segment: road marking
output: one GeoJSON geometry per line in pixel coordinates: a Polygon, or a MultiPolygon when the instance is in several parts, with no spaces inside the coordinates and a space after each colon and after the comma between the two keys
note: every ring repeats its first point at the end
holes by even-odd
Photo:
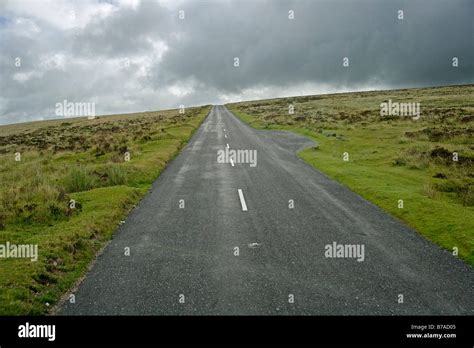
{"type": "Polygon", "coordinates": [[[225,132],[225,128],[223,128],[224,133],[225,132]]]}
{"type": "Polygon", "coordinates": [[[232,167],[234,167],[234,163],[232,159],[233,158],[230,158],[230,162],[232,167]]]}
{"type": "Polygon", "coordinates": [[[242,208],[242,211],[247,211],[247,206],[241,189],[238,189],[238,192],[242,208]]]}
{"type": "Polygon", "coordinates": [[[224,134],[225,138],[227,138],[227,136],[228,135],[224,134]]]}
{"type": "Polygon", "coordinates": [[[229,148],[229,144],[227,142],[226,147],[229,148]]]}

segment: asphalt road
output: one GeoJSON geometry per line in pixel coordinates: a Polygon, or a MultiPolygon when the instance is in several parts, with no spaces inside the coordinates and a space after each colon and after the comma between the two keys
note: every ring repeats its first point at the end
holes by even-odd
{"type": "Polygon", "coordinates": [[[119,229],[75,293],[75,304],[67,302],[58,313],[68,315],[94,314],[201,315],[302,315],[368,315],[474,314],[474,269],[421,237],[415,232],[348,189],[323,175],[297,158],[295,152],[300,148],[314,145],[309,139],[283,132],[258,131],[249,127],[222,106],[215,106],[207,118],[186,147],[153,184],[151,193],[145,197],[119,229]],[[253,167],[248,163],[218,163],[218,150],[257,150],[257,165],[253,167]],[[346,253],[344,258],[326,257],[326,246],[334,243],[363,246],[364,257],[355,258],[346,253]],[[125,256],[125,248],[130,248],[130,256],[125,256]],[[294,200],[294,209],[289,208],[290,200],[294,200]],[[184,208],[180,208],[180,200],[184,200],[184,208]]]}

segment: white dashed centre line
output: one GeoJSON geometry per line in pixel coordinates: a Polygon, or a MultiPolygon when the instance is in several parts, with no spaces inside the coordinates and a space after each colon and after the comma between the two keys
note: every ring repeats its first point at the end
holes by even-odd
{"type": "Polygon", "coordinates": [[[238,192],[242,208],[242,211],[247,211],[247,206],[244,198],[243,193],[241,189],[238,189],[238,192]]]}
{"type": "Polygon", "coordinates": [[[234,163],[232,159],[233,158],[230,158],[230,162],[232,167],[234,167],[234,163]]]}
{"type": "Polygon", "coordinates": [[[228,135],[224,134],[224,137],[227,138],[227,136],[228,135]]]}
{"type": "Polygon", "coordinates": [[[229,144],[227,142],[226,147],[229,148],[229,144]]]}

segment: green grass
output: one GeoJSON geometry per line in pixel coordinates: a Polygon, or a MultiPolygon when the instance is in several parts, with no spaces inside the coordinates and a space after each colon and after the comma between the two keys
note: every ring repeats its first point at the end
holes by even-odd
{"type": "Polygon", "coordinates": [[[0,224],[0,244],[38,244],[39,260],[32,263],[30,259],[0,259],[0,315],[48,314],[64,293],[70,289],[85,272],[97,253],[111,237],[120,222],[125,219],[130,210],[146,193],[153,182],[168,163],[186,143],[204,119],[211,107],[188,108],[183,116],[176,110],[136,114],[101,117],[95,120],[78,119],[29,123],[0,127],[0,224]],[[21,153],[21,161],[14,161],[16,151],[21,153]],[[127,151],[130,155],[130,161],[124,159],[127,151]],[[75,207],[71,208],[71,201],[75,200],[75,207]]]}
{"type": "Polygon", "coordinates": [[[392,91],[349,93],[333,95],[288,98],[228,104],[229,108],[244,121],[257,129],[289,130],[306,136],[319,142],[317,149],[306,149],[297,154],[306,162],[406,223],[428,239],[452,252],[455,246],[459,251],[459,256],[474,266],[474,204],[473,200],[474,178],[474,141],[472,135],[474,104],[474,87],[470,85],[447,87],[392,91]],[[380,102],[389,99],[402,101],[409,100],[421,103],[423,119],[416,121],[406,118],[385,119],[379,116],[380,102]],[[295,114],[288,115],[288,104],[295,105],[295,114]],[[459,155],[459,162],[453,162],[451,156],[456,151],[459,155]],[[349,155],[349,161],[343,161],[343,155],[346,151],[349,155]],[[403,200],[403,209],[398,208],[399,199],[403,200]]]}

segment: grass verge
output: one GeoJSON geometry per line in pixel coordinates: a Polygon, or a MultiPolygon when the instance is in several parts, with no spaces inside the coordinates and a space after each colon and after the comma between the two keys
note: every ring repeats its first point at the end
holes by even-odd
{"type": "Polygon", "coordinates": [[[236,103],[226,105],[242,120],[257,129],[286,130],[307,136],[319,143],[318,148],[302,150],[298,156],[314,167],[406,223],[428,239],[450,251],[458,250],[459,257],[474,266],[474,148],[473,137],[474,87],[469,85],[448,87],[372,92],[349,93],[321,96],[310,96],[236,103]],[[380,117],[380,104],[389,99],[402,102],[406,101],[419,102],[422,108],[422,119],[416,121],[408,117],[380,117]],[[296,110],[293,114],[288,114],[289,104],[296,110]],[[459,161],[453,161],[453,153],[457,153],[459,161]],[[398,207],[401,199],[404,207],[398,207]]]}
{"type": "Polygon", "coordinates": [[[176,156],[208,114],[210,106],[187,109],[184,115],[175,110],[103,117],[94,120],[80,119],[38,122],[0,127],[0,235],[0,245],[13,244],[38,244],[38,259],[35,263],[26,258],[0,258],[0,315],[40,315],[47,314],[64,293],[68,291],[85,272],[97,253],[112,236],[118,225],[145,194],[169,161],[176,156]]]}

